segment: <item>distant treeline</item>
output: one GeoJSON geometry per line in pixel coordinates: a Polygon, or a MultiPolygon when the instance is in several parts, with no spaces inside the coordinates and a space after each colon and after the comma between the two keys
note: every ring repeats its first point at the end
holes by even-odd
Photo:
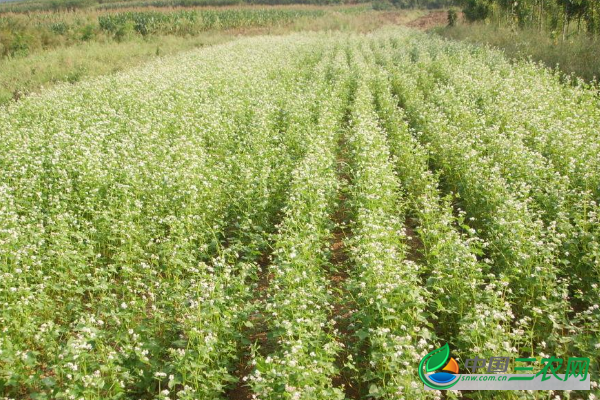
{"type": "Polygon", "coordinates": [[[391,3],[397,7],[402,8],[428,9],[445,8],[450,7],[457,4],[455,0],[391,0],[391,3]]]}
{"type": "Polygon", "coordinates": [[[463,11],[466,18],[471,21],[490,19],[513,24],[523,27],[533,27],[538,29],[551,31],[556,37],[560,36],[564,39],[572,33],[587,33],[592,36],[600,36],[600,0],[468,0],[462,0],[464,7],[463,11]]]}
{"type": "Polygon", "coordinates": [[[98,3],[94,0],[32,0],[18,1],[13,1],[0,3],[0,13],[4,13],[11,12],[18,13],[38,11],[58,11],[75,10],[87,8],[98,3]]]}

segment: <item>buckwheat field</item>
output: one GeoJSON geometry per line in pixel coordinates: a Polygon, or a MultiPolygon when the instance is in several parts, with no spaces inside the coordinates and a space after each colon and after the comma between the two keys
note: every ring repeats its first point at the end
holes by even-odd
{"type": "Polygon", "coordinates": [[[0,107],[0,395],[8,399],[202,399],[319,400],[368,399],[595,399],[600,353],[600,102],[597,89],[582,83],[568,84],[556,73],[530,62],[511,62],[498,51],[397,27],[366,33],[300,33],[248,37],[155,60],[122,72],[55,87],[0,107]],[[420,358],[446,342],[463,362],[466,357],[590,357],[591,392],[520,391],[490,392],[425,391],[417,373],[420,358]]]}

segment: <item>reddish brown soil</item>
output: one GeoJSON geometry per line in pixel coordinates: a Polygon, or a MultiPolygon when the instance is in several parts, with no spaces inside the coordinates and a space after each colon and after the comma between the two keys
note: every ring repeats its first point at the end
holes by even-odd
{"type": "MultiPolygon", "coordinates": [[[[257,307],[256,311],[248,318],[253,326],[244,328],[244,336],[252,343],[259,343],[261,349],[268,348],[267,328],[265,318],[260,309],[260,304],[265,301],[272,276],[268,271],[270,260],[270,256],[264,253],[259,262],[260,268],[259,279],[255,298],[253,302],[257,307]]],[[[252,391],[248,384],[243,378],[251,374],[253,369],[250,363],[251,359],[249,347],[244,349],[234,371],[234,375],[238,380],[234,387],[226,392],[227,399],[234,400],[252,400],[252,391]]]]}
{"type": "Polygon", "coordinates": [[[408,246],[407,251],[407,259],[415,262],[419,262],[423,259],[422,253],[424,246],[416,230],[416,225],[417,221],[410,218],[406,218],[404,226],[407,237],[406,242],[408,246]]]}
{"type": "Polygon", "coordinates": [[[408,23],[407,26],[421,30],[428,30],[435,27],[447,25],[448,21],[447,11],[433,11],[426,15],[416,19],[408,23]]]}

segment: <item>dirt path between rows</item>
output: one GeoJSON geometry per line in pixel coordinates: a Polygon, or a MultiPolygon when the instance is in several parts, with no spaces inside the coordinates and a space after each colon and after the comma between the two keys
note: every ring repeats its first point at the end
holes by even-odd
{"type": "Polygon", "coordinates": [[[253,371],[251,350],[252,344],[259,343],[261,349],[268,349],[267,335],[268,329],[265,316],[262,312],[272,276],[269,272],[269,268],[272,258],[270,251],[266,251],[261,257],[258,263],[260,268],[256,290],[256,296],[252,301],[253,311],[248,320],[249,324],[244,327],[242,334],[246,339],[248,343],[242,345],[240,351],[240,357],[237,363],[233,374],[237,381],[235,385],[225,392],[225,397],[230,400],[251,400],[254,398],[251,388],[246,380],[253,371]]]}
{"type": "Polygon", "coordinates": [[[354,305],[347,287],[347,282],[351,272],[352,264],[350,257],[348,242],[352,235],[350,227],[350,213],[348,201],[348,191],[350,187],[351,181],[348,169],[347,148],[344,135],[341,135],[338,140],[337,155],[337,173],[340,184],[336,209],[332,216],[335,226],[333,230],[330,245],[331,254],[330,259],[331,264],[330,283],[337,296],[332,315],[341,336],[344,347],[337,361],[341,373],[333,379],[334,386],[343,389],[347,399],[361,399],[361,388],[354,375],[346,366],[350,359],[354,345],[355,335],[352,320],[354,305]]]}

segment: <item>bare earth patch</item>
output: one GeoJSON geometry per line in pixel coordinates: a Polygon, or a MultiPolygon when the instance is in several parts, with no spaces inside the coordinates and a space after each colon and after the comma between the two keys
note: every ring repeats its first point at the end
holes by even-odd
{"type": "Polygon", "coordinates": [[[435,27],[447,25],[448,22],[447,11],[433,11],[408,23],[407,26],[421,30],[428,30],[435,27]]]}

